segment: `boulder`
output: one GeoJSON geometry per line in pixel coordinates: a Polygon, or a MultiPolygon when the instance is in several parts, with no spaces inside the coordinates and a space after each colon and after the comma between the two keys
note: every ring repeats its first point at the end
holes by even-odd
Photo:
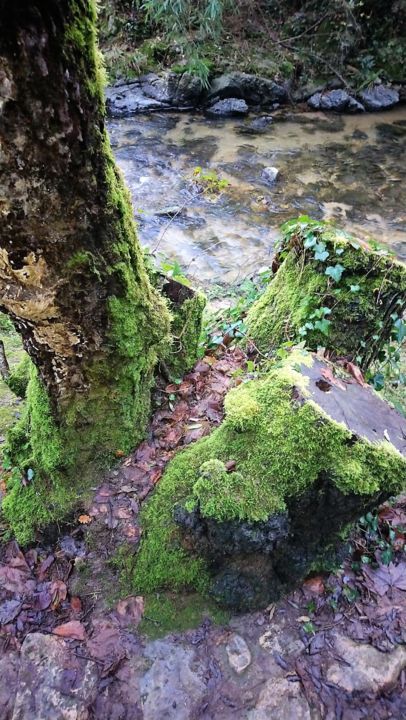
{"type": "Polygon", "coordinates": [[[106,89],[106,104],[109,115],[113,117],[121,117],[130,116],[138,113],[149,112],[163,109],[166,106],[161,102],[145,95],[142,89],[139,81],[128,84],[112,87],[106,89]]]}
{"type": "Polygon", "coordinates": [[[236,71],[231,73],[222,75],[214,79],[210,87],[207,98],[209,102],[215,99],[240,98],[246,101],[249,106],[270,106],[276,103],[282,103],[288,100],[287,91],[285,87],[267,78],[263,77],[236,71]]]}
{"type": "Polygon", "coordinates": [[[96,699],[98,676],[97,665],[93,661],[79,658],[70,648],[66,641],[51,635],[33,633],[26,636],[21,649],[21,663],[18,680],[18,685],[12,720],[32,720],[37,717],[43,720],[87,720],[90,716],[90,708],[96,699]]]}
{"type": "Polygon", "coordinates": [[[360,692],[379,694],[390,691],[396,685],[400,674],[406,667],[406,647],[400,646],[388,653],[381,652],[370,645],[360,644],[346,637],[338,635],[335,639],[335,647],[337,654],[337,658],[341,658],[345,661],[339,660],[328,668],[326,675],[327,680],[345,691],[349,693],[360,692]]]}
{"type": "Polygon", "coordinates": [[[148,97],[180,109],[193,108],[198,105],[202,95],[202,86],[199,78],[188,73],[181,74],[168,71],[160,74],[150,73],[140,78],[140,82],[143,93],[148,97]]]}
{"type": "Polygon", "coordinates": [[[247,103],[242,99],[231,98],[219,100],[205,110],[206,117],[216,118],[221,117],[234,117],[246,115],[249,111],[247,103]]]}
{"type": "Polygon", "coordinates": [[[396,330],[396,318],[400,319],[406,307],[406,265],[381,249],[376,249],[365,242],[344,235],[337,229],[304,217],[287,222],[282,228],[282,238],[279,252],[273,262],[274,275],[264,293],[250,309],[247,318],[247,333],[259,350],[265,353],[272,352],[284,342],[305,340],[307,347],[314,350],[323,345],[335,356],[344,356],[349,360],[355,360],[363,369],[367,369],[396,330]]]}
{"type": "Polygon", "coordinates": [[[289,355],[282,366],[276,365],[257,379],[247,381],[229,392],[225,400],[225,418],[221,426],[206,437],[176,455],[169,465],[154,495],[142,514],[144,535],[135,570],[135,582],[139,592],[150,592],[162,587],[177,589],[186,586],[209,592],[220,604],[241,610],[262,606],[297,584],[326,553],[328,547],[337,545],[340,532],[352,521],[404,487],[406,483],[406,420],[388,405],[368,386],[362,386],[340,370],[335,378],[333,366],[298,348],[289,355]]]}
{"type": "Polygon", "coordinates": [[[188,73],[179,74],[168,71],[160,74],[150,73],[130,83],[107,88],[106,93],[106,102],[108,113],[113,117],[123,117],[145,112],[151,112],[159,110],[180,110],[193,109],[199,105],[203,92],[200,80],[188,73]]]}
{"type": "Polygon", "coordinates": [[[368,111],[377,111],[391,108],[392,107],[399,103],[400,99],[398,90],[389,86],[381,85],[375,85],[360,92],[359,95],[360,100],[368,111]]]}
{"type": "Polygon", "coordinates": [[[317,92],[308,99],[308,104],[312,109],[328,111],[343,112],[363,112],[365,109],[363,105],[345,91],[341,89],[328,90],[330,91],[317,92]]]}

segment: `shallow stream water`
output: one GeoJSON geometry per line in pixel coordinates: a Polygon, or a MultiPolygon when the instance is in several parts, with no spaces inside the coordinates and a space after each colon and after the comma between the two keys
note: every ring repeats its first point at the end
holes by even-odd
{"type": "Polygon", "coordinates": [[[277,116],[263,129],[257,130],[258,121],[251,117],[243,120],[208,120],[199,115],[159,114],[111,121],[109,128],[115,155],[130,188],[142,243],[173,261],[177,260],[198,285],[207,286],[212,283],[233,283],[250,275],[270,262],[279,226],[287,219],[306,213],[316,219],[334,219],[344,229],[389,245],[401,258],[406,259],[406,108],[384,113],[349,116],[325,115],[321,113],[287,114],[277,116]],[[198,167],[215,172],[231,184],[215,200],[199,192],[193,180],[193,170],[198,167]],[[267,183],[263,175],[264,167],[275,166],[280,172],[274,185],[267,183]],[[156,214],[172,205],[182,209],[173,219],[156,214]]]}

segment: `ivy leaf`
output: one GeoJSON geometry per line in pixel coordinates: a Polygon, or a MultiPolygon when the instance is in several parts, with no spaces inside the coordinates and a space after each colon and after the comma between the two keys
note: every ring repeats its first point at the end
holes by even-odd
{"type": "Polygon", "coordinates": [[[350,291],[354,293],[355,293],[359,292],[360,288],[360,285],[351,285],[350,287],[350,291]]]}
{"type": "Polygon", "coordinates": [[[332,278],[335,282],[339,282],[345,269],[341,264],[338,263],[334,266],[328,266],[325,271],[325,275],[326,275],[332,278]]]}
{"type": "Polygon", "coordinates": [[[308,234],[306,238],[304,244],[304,248],[307,249],[311,248],[311,247],[315,246],[317,241],[315,236],[311,234],[308,234]]]}
{"type": "Polygon", "coordinates": [[[325,249],[326,247],[324,243],[318,243],[315,247],[315,253],[314,257],[316,261],[317,260],[324,262],[329,256],[329,252],[325,249]]]}
{"type": "Polygon", "coordinates": [[[328,335],[331,323],[332,322],[326,319],[321,319],[323,320],[317,320],[315,323],[315,329],[317,329],[321,331],[324,335],[328,335]]]}
{"type": "Polygon", "coordinates": [[[338,248],[335,250],[335,254],[338,255],[342,255],[344,252],[344,248],[338,248]]]}

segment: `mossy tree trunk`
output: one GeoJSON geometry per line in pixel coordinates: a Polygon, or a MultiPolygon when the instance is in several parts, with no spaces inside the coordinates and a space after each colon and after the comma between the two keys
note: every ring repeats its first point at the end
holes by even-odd
{"type": "Polygon", "coordinates": [[[104,124],[103,82],[95,35],[95,3],[91,0],[9,0],[0,2],[0,202],[2,218],[0,229],[0,308],[11,317],[33,362],[27,396],[28,406],[24,421],[31,438],[18,459],[42,476],[76,471],[79,465],[110,457],[118,450],[127,450],[141,438],[148,415],[150,390],[154,366],[169,337],[169,314],[165,302],[149,283],[137,238],[129,199],[114,162],[104,124]]]}

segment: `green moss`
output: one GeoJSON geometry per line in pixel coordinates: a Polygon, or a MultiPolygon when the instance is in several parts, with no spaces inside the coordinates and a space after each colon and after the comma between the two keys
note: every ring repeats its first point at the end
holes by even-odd
{"type": "Polygon", "coordinates": [[[315,350],[319,346],[327,347],[337,356],[351,357],[366,369],[391,335],[393,312],[401,316],[406,304],[406,268],[404,264],[383,253],[342,234],[330,226],[311,221],[306,217],[286,224],[282,229],[283,235],[279,255],[280,267],[263,295],[249,310],[247,318],[248,334],[262,352],[272,352],[285,341],[305,340],[307,347],[315,350]],[[326,274],[327,267],[342,268],[338,280],[326,274]],[[325,250],[317,254],[317,247],[325,250]]]}
{"type": "Polygon", "coordinates": [[[25,352],[23,357],[19,364],[11,371],[7,383],[10,389],[20,398],[25,398],[29,379],[30,360],[28,355],[25,352]]]}
{"type": "Polygon", "coordinates": [[[181,377],[194,366],[198,357],[198,350],[202,327],[202,319],[203,313],[206,303],[206,298],[202,293],[197,292],[191,297],[186,299],[180,304],[170,303],[170,308],[173,318],[171,327],[171,331],[173,340],[168,353],[167,360],[168,368],[172,377],[177,378],[181,377]]]}
{"type": "Polygon", "coordinates": [[[172,632],[183,632],[198,625],[206,619],[210,619],[213,624],[225,624],[230,620],[229,612],[219,609],[215,603],[207,598],[195,593],[180,595],[169,593],[161,593],[154,595],[150,595],[145,598],[145,612],[138,631],[152,639],[162,637],[172,632]]]}
{"type": "MultiPolygon", "coordinates": [[[[328,474],[343,493],[352,492],[369,495],[381,490],[396,492],[403,486],[405,462],[389,443],[378,447],[365,440],[352,441],[350,431],[343,425],[336,423],[311,400],[297,401],[294,389],[304,387],[303,376],[294,369],[298,356],[296,352],[281,369],[275,368],[262,378],[250,381],[230,391],[226,401],[226,416],[221,426],[210,435],[176,455],[169,465],[154,495],[142,513],[144,533],[134,575],[134,587],[139,592],[150,592],[163,587],[178,589],[185,586],[203,589],[208,580],[207,570],[201,558],[186,554],[180,543],[180,537],[173,517],[175,505],[180,504],[190,509],[199,506],[201,515],[219,520],[238,519],[252,521],[266,520],[272,513],[285,510],[287,499],[305,491],[323,474],[328,474]],[[227,473],[224,464],[229,461],[235,463],[235,472],[227,473]],[[245,408],[248,412],[247,422],[243,421],[245,408]]],[[[309,363],[309,355],[302,353],[304,363],[309,363]]]]}

